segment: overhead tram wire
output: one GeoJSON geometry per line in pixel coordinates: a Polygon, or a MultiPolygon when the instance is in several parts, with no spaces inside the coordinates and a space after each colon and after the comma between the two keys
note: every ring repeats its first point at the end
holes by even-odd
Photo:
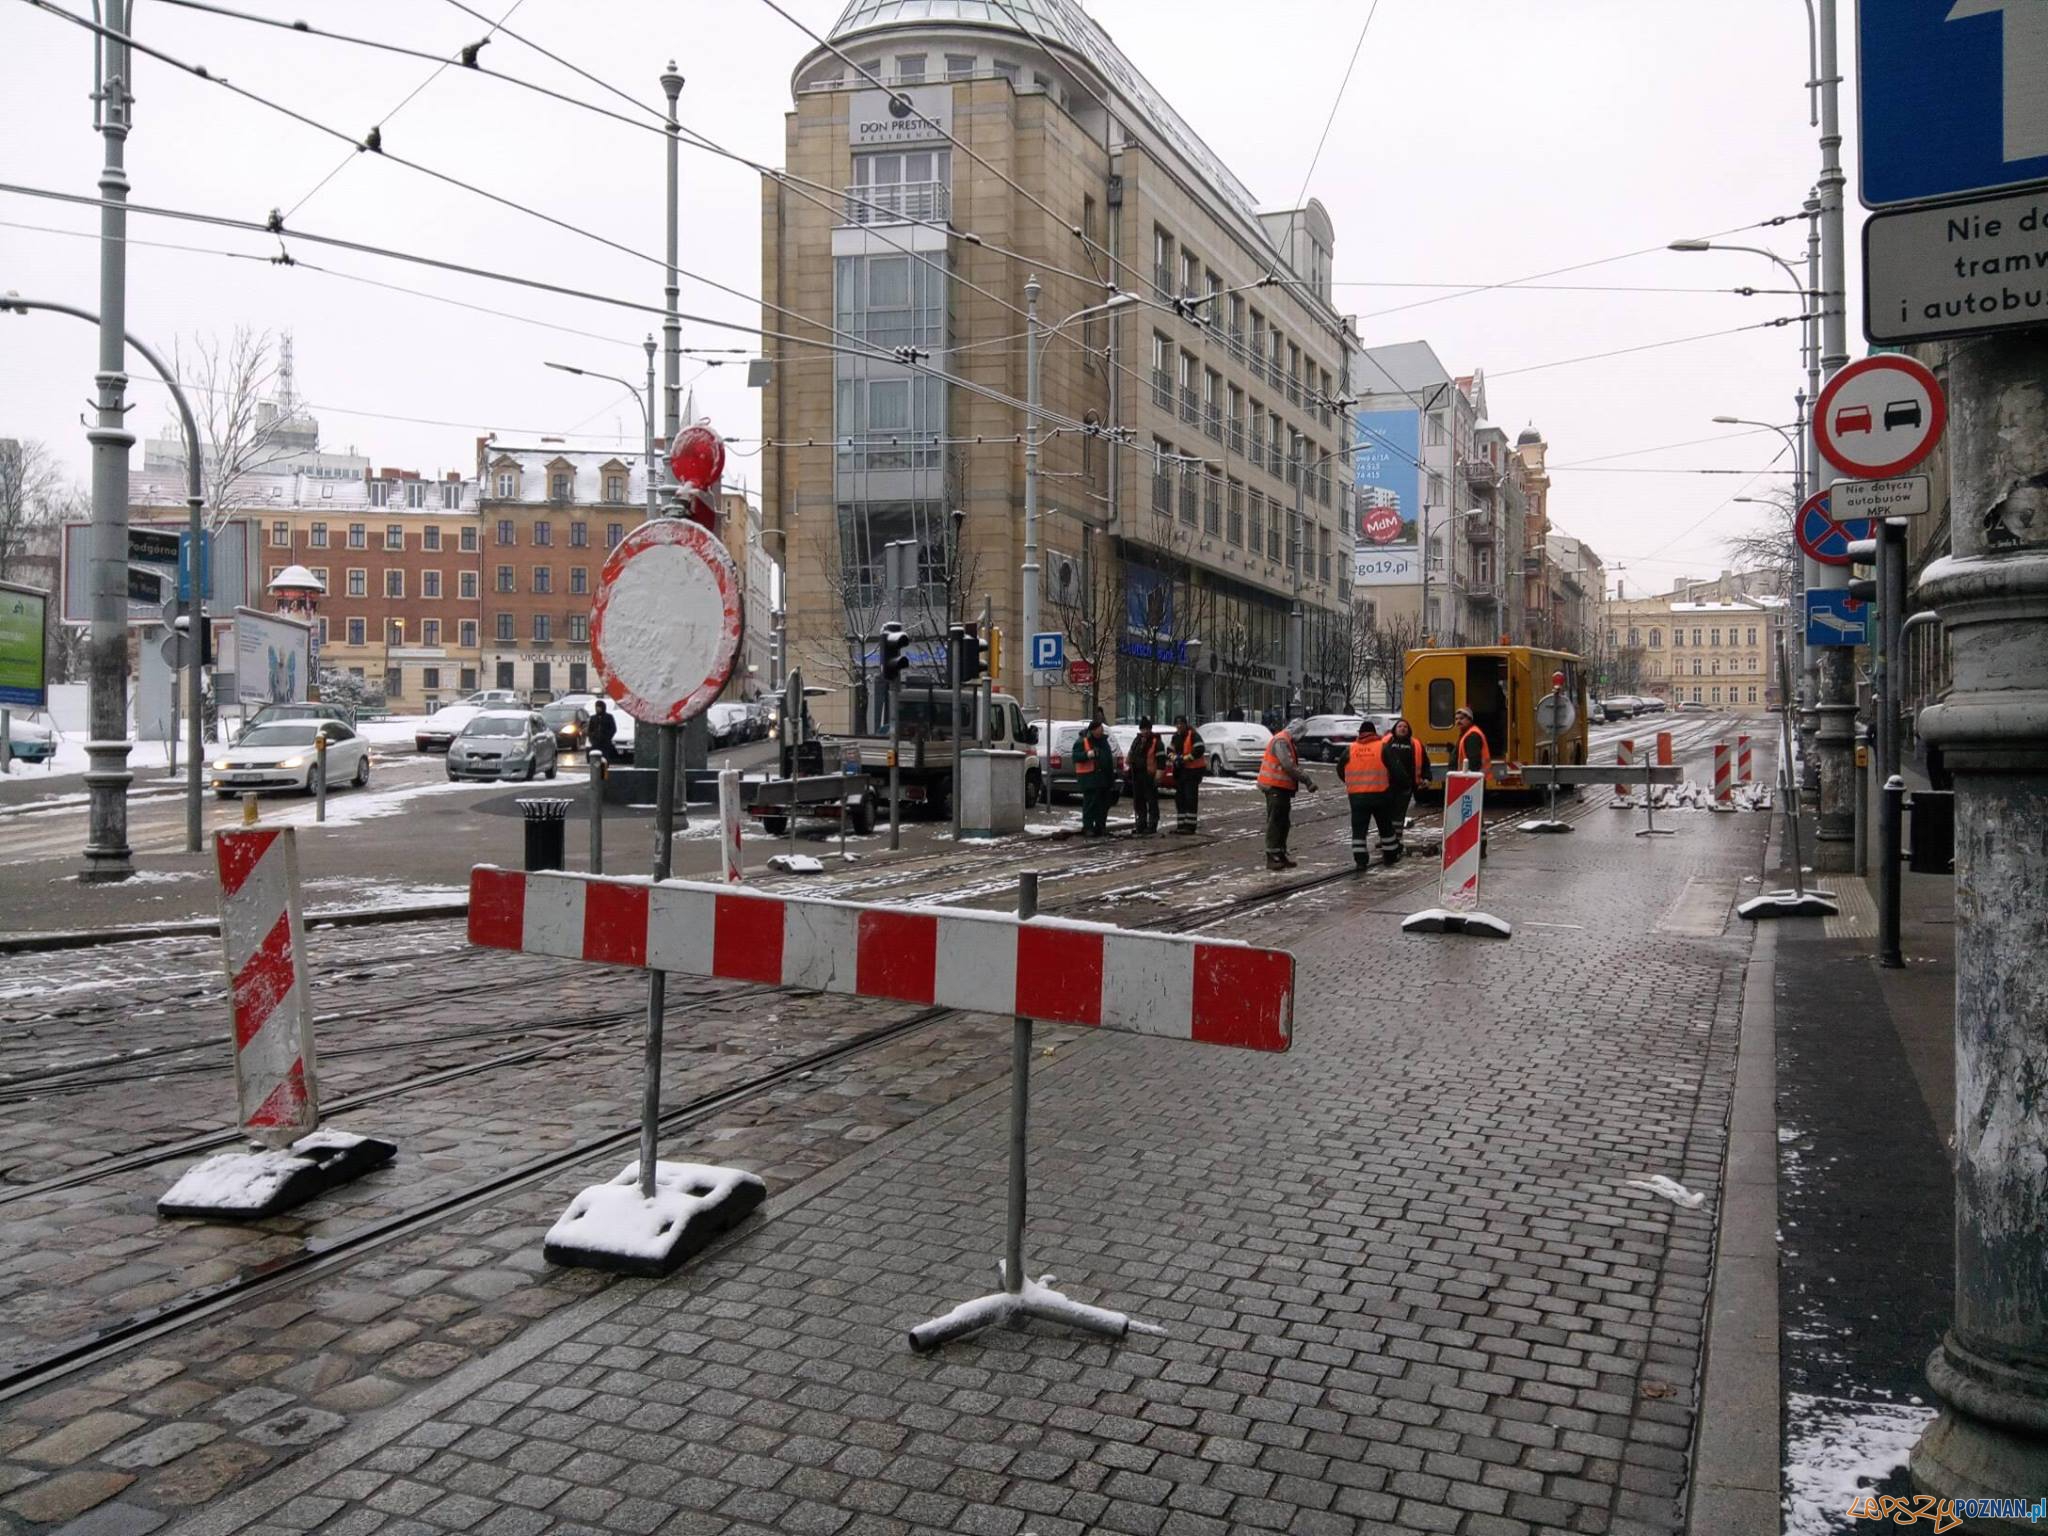
{"type": "Polygon", "coordinates": [[[1370,6],[1305,174],[1301,187],[1289,211],[1288,223],[1279,246],[1282,261],[1287,260],[1287,249],[1293,233],[1298,213],[1333,126],[1379,6],[1380,0],[1371,0],[1370,6]]]}

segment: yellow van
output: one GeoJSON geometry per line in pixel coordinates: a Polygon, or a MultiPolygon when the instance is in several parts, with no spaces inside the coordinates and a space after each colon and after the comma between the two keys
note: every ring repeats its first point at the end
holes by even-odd
{"type": "Polygon", "coordinates": [[[1583,765],[1588,753],[1588,692],[1581,658],[1570,653],[1520,646],[1411,649],[1405,659],[1404,712],[1439,772],[1430,796],[1441,796],[1441,770],[1450,760],[1456,739],[1455,710],[1467,707],[1488,742],[1492,763],[1488,790],[1527,790],[1520,765],[1553,761],[1552,735],[1537,724],[1536,705],[1559,684],[1574,707],[1575,720],[1555,741],[1557,761],[1583,765]]]}

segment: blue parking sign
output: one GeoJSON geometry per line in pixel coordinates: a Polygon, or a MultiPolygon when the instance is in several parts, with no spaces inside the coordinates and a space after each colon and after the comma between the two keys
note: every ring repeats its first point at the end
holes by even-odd
{"type": "Polygon", "coordinates": [[[1042,632],[1031,635],[1031,669],[1038,671],[1055,671],[1064,667],[1064,634],[1060,632],[1042,632]]]}
{"type": "Polygon", "coordinates": [[[2037,0],[1862,0],[1857,7],[1861,201],[1870,208],[1978,193],[2048,180],[2048,7],[2037,0]]]}

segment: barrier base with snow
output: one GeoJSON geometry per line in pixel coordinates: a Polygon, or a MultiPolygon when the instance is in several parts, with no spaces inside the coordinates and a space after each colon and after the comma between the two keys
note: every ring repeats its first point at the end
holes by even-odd
{"type": "Polygon", "coordinates": [[[1535,819],[1519,823],[1517,829],[1525,833],[1546,834],[1571,833],[1575,829],[1571,823],[1556,819],[1535,819]]]}
{"type": "Polygon", "coordinates": [[[156,1203],[160,1216],[252,1220],[279,1214],[390,1162],[398,1151],[394,1142],[337,1131],[316,1131],[281,1149],[262,1149],[218,1154],[190,1167],[156,1203]]]}
{"type": "Polygon", "coordinates": [[[1748,920],[1788,917],[1839,916],[1839,905],[1831,893],[1823,891],[1778,890],[1761,894],[1739,904],[1736,911],[1738,917],[1748,920]]]}
{"type": "Polygon", "coordinates": [[[1402,931],[1416,933],[1459,933],[1506,939],[1511,937],[1511,924],[1506,920],[1481,911],[1460,912],[1444,908],[1430,908],[1413,914],[1402,920],[1402,931]]]}
{"type": "Polygon", "coordinates": [[[651,1198],[640,1193],[638,1162],[627,1165],[613,1181],[581,1190],[546,1235],[543,1256],[550,1263],[642,1277],[666,1277],[758,1208],[766,1198],[765,1182],[745,1170],[709,1165],[660,1161],[655,1164],[655,1190],[651,1198]]]}
{"type": "Polygon", "coordinates": [[[1131,1332],[1165,1337],[1166,1329],[1111,1310],[1077,1302],[1052,1288],[1055,1276],[1048,1274],[1035,1281],[1023,1276],[1019,1291],[1002,1290],[961,1304],[947,1313],[908,1330],[911,1350],[925,1354],[951,1341],[989,1327],[1012,1326],[1028,1317],[1065,1325],[1118,1341],[1131,1332]]]}

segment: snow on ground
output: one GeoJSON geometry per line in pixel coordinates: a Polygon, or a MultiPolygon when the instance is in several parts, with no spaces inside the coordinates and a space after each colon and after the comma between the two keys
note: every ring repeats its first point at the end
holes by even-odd
{"type": "Polygon", "coordinates": [[[1705,1201],[1704,1193],[1691,1191],[1683,1185],[1661,1174],[1624,1181],[1624,1187],[1640,1190],[1666,1198],[1686,1209],[1698,1209],[1705,1201]]]}
{"type": "Polygon", "coordinates": [[[409,750],[414,747],[416,730],[429,718],[422,715],[395,715],[382,720],[365,720],[357,728],[358,734],[375,746],[400,746],[409,750]]]}
{"type": "MultiPolygon", "coordinates": [[[[403,813],[414,800],[439,795],[503,791],[507,786],[494,780],[477,782],[439,780],[381,791],[339,790],[328,793],[324,827],[330,829],[351,826],[364,821],[403,813]]],[[[309,797],[295,802],[265,802],[262,820],[265,824],[315,828],[316,807],[309,797]],[[289,805],[289,809],[273,810],[272,805],[289,805]]]]}
{"type": "Polygon", "coordinates": [[[467,899],[468,891],[465,885],[407,882],[394,882],[348,877],[324,877],[306,881],[307,913],[315,915],[344,911],[389,910],[467,899]]]}
{"type": "Polygon", "coordinates": [[[1936,1410],[1916,1399],[1903,1403],[1871,1402],[1795,1393],[1787,1398],[1784,1484],[1785,1536],[1817,1536],[1853,1527],[1846,1515],[1852,1503],[1863,1493],[1904,1465],[1909,1451],[1936,1410]]]}

